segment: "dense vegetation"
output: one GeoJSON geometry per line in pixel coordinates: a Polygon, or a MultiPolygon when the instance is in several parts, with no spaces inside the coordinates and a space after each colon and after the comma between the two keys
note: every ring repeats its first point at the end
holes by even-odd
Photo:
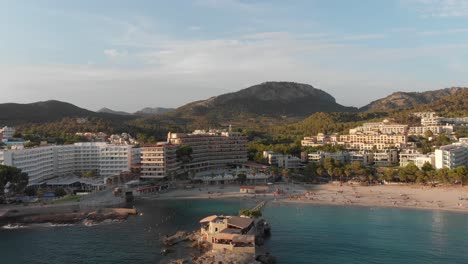
{"type": "MultiPolygon", "coordinates": [[[[165,114],[140,117],[136,116],[125,116],[91,112],[69,104],[54,101],[50,102],[38,103],[31,111],[35,113],[30,117],[25,117],[27,110],[22,111],[15,120],[15,115],[0,116],[0,122],[10,125],[20,122],[17,126],[22,134],[33,139],[36,143],[41,140],[62,144],[84,140],[73,135],[77,132],[95,132],[116,133],[127,132],[136,137],[142,143],[154,143],[165,139],[168,132],[189,132],[195,129],[202,129],[226,127],[231,124],[235,127],[243,128],[250,140],[264,140],[256,142],[256,146],[249,146],[250,149],[256,148],[258,153],[261,149],[276,150],[280,152],[297,153],[298,140],[305,136],[315,135],[320,132],[328,134],[333,133],[348,133],[349,129],[370,121],[380,121],[385,118],[406,124],[417,124],[420,120],[410,114],[416,111],[436,111],[442,116],[468,116],[468,88],[457,89],[453,94],[427,104],[419,105],[411,109],[385,111],[349,112],[317,112],[302,120],[300,116],[286,115],[283,108],[276,106],[277,115],[264,115],[257,111],[247,111],[251,104],[258,106],[265,102],[252,102],[248,100],[236,101],[236,108],[226,107],[229,103],[244,97],[245,90],[237,93],[220,96],[223,106],[218,106],[210,101],[195,102],[165,114]],[[53,111],[48,119],[43,116],[53,111]],[[245,109],[241,107],[244,103],[245,109]]],[[[292,95],[282,93],[277,89],[274,94],[270,96],[279,98],[292,95]]],[[[461,136],[468,135],[467,129],[456,131],[461,136]]],[[[19,105],[11,105],[5,104],[0,106],[17,107],[19,105]]],[[[253,93],[261,99],[261,92],[253,93]]],[[[269,91],[264,89],[259,92],[269,91]]]]}
{"type": "Polygon", "coordinates": [[[22,172],[21,169],[16,168],[10,166],[0,165],[0,198],[6,194],[4,192],[6,188],[10,196],[15,194],[24,192],[29,180],[28,174],[22,172]],[[8,188],[5,187],[8,186],[8,188]]]}

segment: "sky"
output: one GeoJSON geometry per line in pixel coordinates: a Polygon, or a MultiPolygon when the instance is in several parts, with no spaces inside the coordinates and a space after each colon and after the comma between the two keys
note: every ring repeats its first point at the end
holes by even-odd
{"type": "Polygon", "coordinates": [[[468,0],[268,0],[133,0],[79,0],[0,0],[0,103],[10,102],[25,103],[54,99],[69,102],[91,110],[97,110],[103,107],[132,112],[145,107],[177,107],[189,102],[239,90],[266,81],[291,81],[310,84],[331,94],[340,104],[359,107],[397,91],[423,91],[458,86],[468,86],[468,0]]]}

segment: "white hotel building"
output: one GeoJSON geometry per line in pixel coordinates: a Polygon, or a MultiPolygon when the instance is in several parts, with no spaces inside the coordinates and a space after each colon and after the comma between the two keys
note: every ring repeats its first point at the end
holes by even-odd
{"type": "Polygon", "coordinates": [[[468,145],[464,143],[454,143],[454,144],[443,146],[439,149],[435,150],[435,165],[436,169],[446,168],[453,169],[459,166],[468,166],[468,145]]]}
{"type": "Polygon", "coordinates": [[[97,176],[105,177],[115,175],[125,171],[130,171],[130,167],[132,155],[132,147],[124,145],[112,145],[105,143],[95,142],[77,143],[71,145],[55,145],[24,149],[6,150],[0,151],[0,163],[18,168],[29,175],[29,179],[30,183],[36,183],[49,178],[73,175],[79,175],[84,172],[91,171],[95,172],[97,176]]]}

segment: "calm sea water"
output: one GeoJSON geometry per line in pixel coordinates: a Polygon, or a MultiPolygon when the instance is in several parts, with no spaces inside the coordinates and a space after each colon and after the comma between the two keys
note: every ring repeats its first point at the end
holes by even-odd
{"type": "MultiPolygon", "coordinates": [[[[272,235],[266,245],[277,258],[279,263],[415,263],[468,263],[468,215],[448,212],[378,208],[323,206],[271,203],[264,210],[265,217],[272,223],[272,235]]],[[[160,255],[161,243],[161,236],[172,233],[180,229],[190,230],[198,227],[197,221],[208,214],[236,214],[238,210],[252,205],[252,201],[244,200],[186,200],[184,201],[155,201],[138,203],[137,208],[145,215],[131,218],[123,223],[102,224],[90,227],[81,226],[55,227],[34,227],[12,230],[0,230],[0,263],[158,263],[168,258],[160,255]]],[[[184,253],[178,250],[169,257],[174,258],[184,253]]]]}

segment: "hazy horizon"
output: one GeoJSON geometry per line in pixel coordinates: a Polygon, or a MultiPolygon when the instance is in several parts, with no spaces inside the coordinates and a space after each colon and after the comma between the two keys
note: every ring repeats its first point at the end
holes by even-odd
{"type": "Polygon", "coordinates": [[[313,1],[299,0],[289,4],[283,1],[203,0],[169,2],[163,1],[55,1],[0,0],[0,34],[4,37],[0,43],[0,102],[28,103],[53,99],[68,102],[93,111],[105,107],[118,111],[134,112],[145,107],[175,108],[191,102],[230,92],[234,92],[266,81],[289,81],[309,84],[330,94],[342,105],[360,107],[397,91],[420,92],[458,86],[468,86],[468,26],[468,0],[439,0],[345,1],[313,1]]]}

